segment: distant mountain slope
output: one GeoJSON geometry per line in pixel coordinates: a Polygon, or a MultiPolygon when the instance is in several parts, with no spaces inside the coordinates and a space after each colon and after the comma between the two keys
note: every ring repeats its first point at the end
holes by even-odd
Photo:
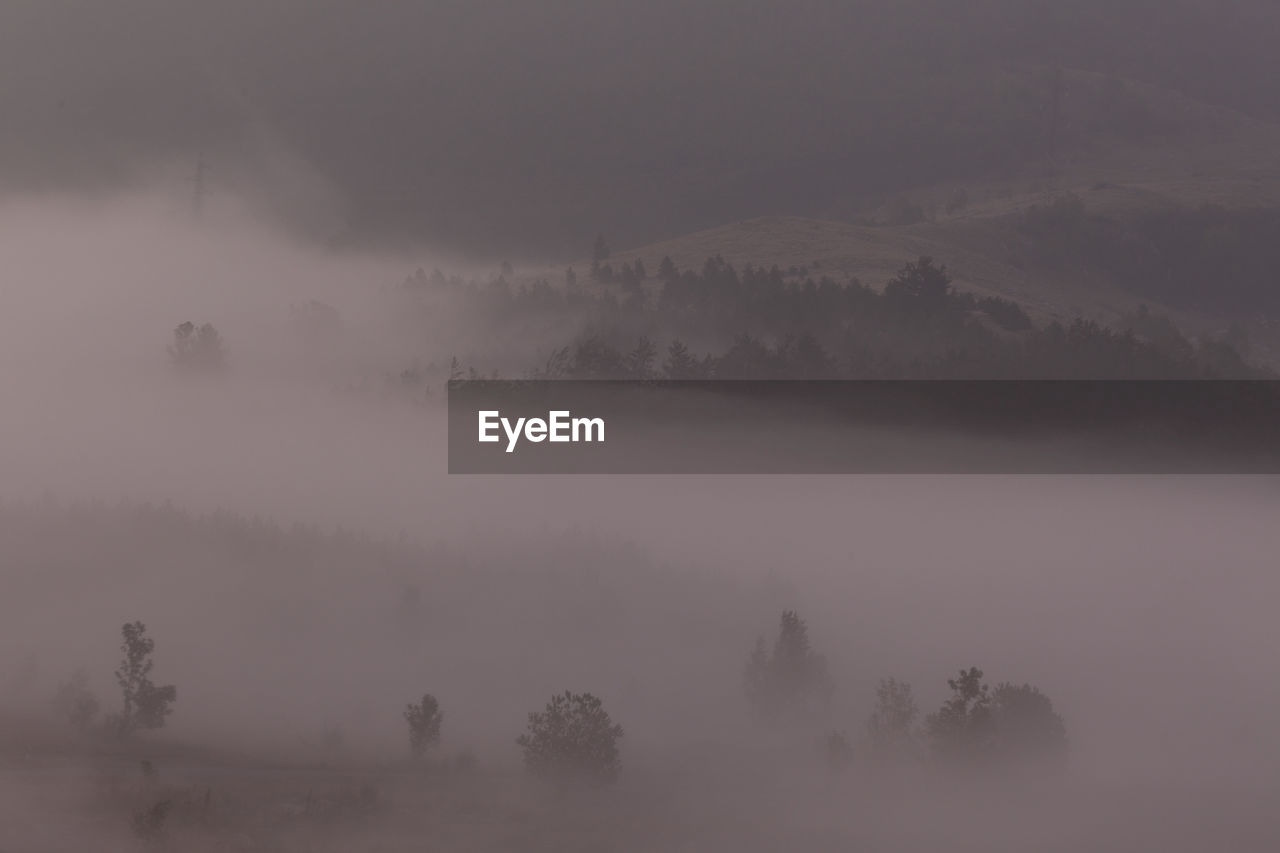
{"type": "Polygon", "coordinates": [[[1212,305],[1212,281],[1205,281],[1206,305],[1172,298],[1166,301],[1085,257],[1046,263],[1036,239],[1024,226],[1028,212],[1068,200],[1079,206],[1081,216],[1120,223],[1161,214],[1189,216],[1207,204],[1238,211],[1280,209],[1280,126],[1150,86],[1081,72],[1064,74],[1063,145],[1053,155],[987,179],[933,184],[887,198],[839,221],[796,216],[771,216],[731,223],[613,254],[614,267],[642,258],[650,272],[668,255],[679,268],[697,267],[716,254],[735,264],[805,269],[809,276],[855,277],[872,286],[881,286],[908,260],[926,254],[949,266],[959,288],[1014,299],[1043,320],[1082,316],[1107,321],[1144,303],[1162,308],[1193,330],[1223,326],[1226,316],[1241,315],[1240,304],[1212,305]],[[1109,91],[1128,100],[1153,130],[1126,137],[1096,128],[1109,91]]]}

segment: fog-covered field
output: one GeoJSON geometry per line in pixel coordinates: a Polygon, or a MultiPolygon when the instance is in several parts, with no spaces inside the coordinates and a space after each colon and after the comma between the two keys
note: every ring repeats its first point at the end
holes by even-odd
{"type": "Polygon", "coordinates": [[[447,477],[439,399],[404,393],[395,372],[406,359],[443,360],[466,332],[442,317],[438,327],[405,329],[394,294],[405,259],[329,257],[234,219],[193,229],[138,199],[91,206],[49,202],[6,208],[6,302],[3,333],[5,425],[0,543],[0,673],[4,674],[0,846],[7,850],[131,849],[152,845],[178,850],[621,849],[939,849],[1202,849],[1207,843],[1266,850],[1277,838],[1269,806],[1280,765],[1271,723],[1280,704],[1274,646],[1276,484],[1267,479],[1155,478],[447,477]],[[923,742],[907,757],[873,758],[867,726],[881,677],[910,682],[923,718],[948,699],[947,679],[976,665],[990,682],[1032,683],[1050,696],[1070,739],[1065,765],[1056,772],[939,766],[923,742]],[[593,692],[623,728],[621,777],[604,790],[558,790],[522,773],[516,739],[531,712],[563,690],[593,692]],[[743,668],[758,635],[773,643],[781,611],[798,610],[830,676],[831,698],[813,714],[772,727],[754,718],[743,692],[743,668]],[[177,701],[163,728],[119,739],[97,722],[77,732],[50,703],[78,670],[104,716],[117,708],[120,625],[136,619],[155,640],[156,681],[177,685],[177,701]],[[229,359],[219,375],[184,374],[164,353],[173,325],[186,318],[219,326],[229,359]],[[409,761],[402,710],[429,691],[445,713],[441,741],[424,762],[409,761]],[[315,341],[289,309],[316,298],[336,307],[342,327],[315,341]],[[825,739],[834,731],[847,738],[853,757],[835,762],[825,739]],[[147,815],[160,802],[170,804],[150,831],[147,815]]]}

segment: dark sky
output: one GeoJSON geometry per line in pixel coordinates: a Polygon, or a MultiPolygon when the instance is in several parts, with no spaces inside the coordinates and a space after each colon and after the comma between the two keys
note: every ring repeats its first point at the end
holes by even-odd
{"type": "Polygon", "coordinates": [[[991,87],[995,68],[1059,63],[1143,78],[1258,114],[1277,114],[1275,36],[1280,34],[1280,11],[1264,0],[1091,0],[1070,4],[1032,0],[857,0],[845,3],[760,0],[421,0],[7,0],[0,10],[0,180],[6,188],[95,188],[126,184],[159,160],[193,162],[201,150],[221,178],[272,187],[271,169],[257,153],[266,137],[334,185],[353,241],[429,241],[472,251],[578,255],[599,230],[622,246],[755,215],[838,213],[849,198],[979,172],[1030,145],[1011,129],[1007,152],[965,130],[954,144],[934,124],[947,109],[962,114],[991,87]]]}

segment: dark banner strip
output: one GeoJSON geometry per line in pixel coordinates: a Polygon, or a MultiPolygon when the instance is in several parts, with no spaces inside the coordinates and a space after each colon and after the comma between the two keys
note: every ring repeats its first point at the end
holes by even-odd
{"type": "Polygon", "coordinates": [[[455,474],[935,474],[939,473],[992,474],[1275,474],[1280,473],[1280,381],[527,381],[463,380],[449,383],[449,471],[455,474]]]}

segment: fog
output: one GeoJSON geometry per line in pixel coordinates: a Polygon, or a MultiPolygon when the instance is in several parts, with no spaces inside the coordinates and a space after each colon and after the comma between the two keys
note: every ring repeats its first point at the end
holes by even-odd
{"type": "MultiPolygon", "coordinates": [[[[513,736],[544,695],[567,686],[598,692],[626,727],[625,754],[636,773],[615,795],[616,837],[584,816],[583,840],[600,832],[620,846],[627,821],[642,819],[719,844],[751,845],[735,833],[744,812],[761,839],[880,838],[880,843],[938,845],[953,827],[1000,845],[1042,840],[1069,822],[1082,843],[1109,849],[1190,849],[1223,830],[1260,849],[1275,830],[1258,803],[1275,788],[1280,757],[1270,724],[1280,706],[1274,626],[1277,491],[1269,479],[1066,477],[448,477],[440,402],[414,403],[378,390],[380,374],[434,350],[399,336],[386,287],[434,258],[338,254],[296,242],[230,202],[198,223],[152,194],[88,201],[54,197],[15,200],[4,206],[3,457],[5,592],[0,639],[19,748],[9,759],[6,843],[18,849],[66,849],[30,805],[74,812],[88,795],[68,747],[60,747],[66,791],[37,773],[31,754],[50,733],[36,715],[58,682],[80,666],[109,703],[116,625],[142,617],[157,640],[158,671],[180,685],[178,712],[142,755],[203,743],[224,753],[215,764],[309,753],[335,729],[356,775],[400,755],[402,704],[427,687],[445,703],[447,744],[476,751],[501,803],[517,772],[513,736]],[[985,818],[951,812],[977,793],[925,778],[889,785],[913,817],[882,810],[846,812],[839,799],[887,796],[883,784],[828,778],[812,764],[811,734],[760,737],[740,700],[740,668],[753,640],[790,606],[802,611],[839,684],[825,725],[858,733],[883,675],[914,683],[922,708],[936,707],[954,670],[978,663],[994,680],[1033,681],[1048,692],[1071,728],[1071,770],[1051,791],[1022,803],[1001,787],[968,804],[985,818]],[[228,344],[229,371],[193,381],[172,371],[163,348],[177,319],[215,322],[228,344]],[[342,311],[342,336],[318,353],[299,338],[288,309],[315,298],[342,311]],[[334,527],[354,532],[324,545],[334,527]]],[[[212,785],[195,757],[156,758],[178,786],[212,785]]],[[[370,839],[412,833],[391,816],[367,829],[370,839]]],[[[443,317],[437,333],[453,342],[465,337],[443,317]]],[[[463,800],[486,788],[468,780],[463,800]]]]}
{"type": "MultiPolygon", "coordinates": [[[[11,0],[0,11],[0,669],[0,851],[798,850],[1272,850],[1280,848],[1280,655],[1276,655],[1280,482],[1268,476],[449,475],[446,381],[452,378],[626,379],[969,378],[1274,379],[1276,329],[1266,230],[1280,204],[1260,176],[1274,174],[1276,9],[1262,2],[769,2],[418,3],[11,0]],[[818,258],[806,216],[849,242],[818,258]],[[1218,133],[1253,159],[1226,164],[1202,141],[1218,133]],[[897,278],[856,279],[901,252],[897,278]],[[577,715],[548,740],[562,696],[577,715]]],[[[811,458],[858,435],[815,430],[801,435],[811,458]]]]}

